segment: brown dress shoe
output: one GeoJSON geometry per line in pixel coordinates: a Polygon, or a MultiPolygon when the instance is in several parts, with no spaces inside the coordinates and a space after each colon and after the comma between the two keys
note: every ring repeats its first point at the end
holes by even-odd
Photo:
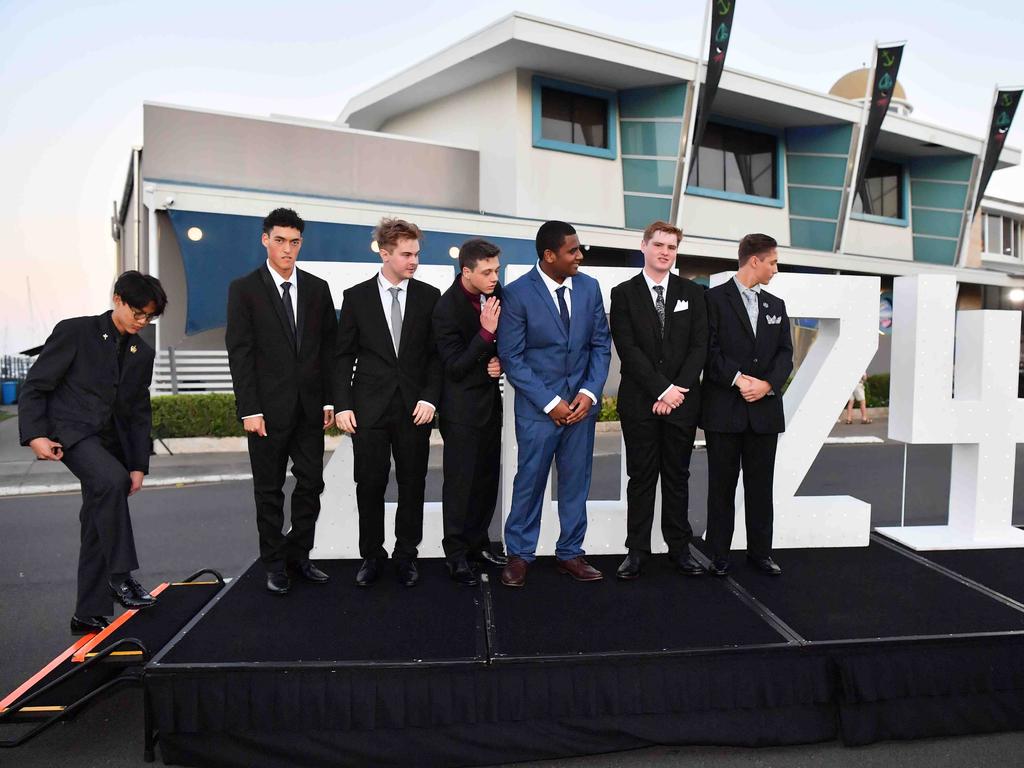
{"type": "Polygon", "coordinates": [[[569,560],[558,560],[558,571],[561,573],[567,573],[578,581],[589,582],[603,579],[603,574],[592,566],[581,556],[578,556],[569,560]]]}
{"type": "Polygon", "coordinates": [[[505,586],[514,587],[521,587],[525,585],[525,580],[527,568],[527,562],[519,556],[508,556],[508,561],[501,574],[501,581],[505,586]]]}

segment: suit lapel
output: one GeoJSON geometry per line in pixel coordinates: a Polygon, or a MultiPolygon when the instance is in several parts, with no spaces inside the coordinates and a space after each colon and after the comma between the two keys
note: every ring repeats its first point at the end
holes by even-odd
{"type": "Polygon", "coordinates": [[[418,308],[418,302],[419,286],[415,285],[417,281],[413,278],[410,278],[407,287],[407,292],[405,305],[405,309],[403,313],[402,328],[399,343],[398,355],[400,356],[401,352],[407,345],[410,332],[409,328],[415,320],[414,316],[418,308]]]}
{"type": "Polygon", "coordinates": [[[295,337],[292,333],[285,312],[283,303],[277,287],[272,277],[266,264],[259,267],[259,273],[270,303],[279,319],[283,333],[295,352],[295,337]]]}
{"type": "MultiPolygon", "coordinates": [[[[301,352],[304,335],[304,331],[308,318],[308,314],[312,298],[311,282],[303,277],[303,283],[302,290],[297,292],[296,323],[297,328],[296,331],[297,351],[301,352]]],[[[300,270],[297,267],[294,272],[296,288],[299,281],[299,274],[300,270]]]]}
{"type": "MultiPolygon", "coordinates": [[[[384,307],[380,297],[380,278],[379,273],[365,283],[367,294],[365,301],[371,306],[370,315],[377,317],[376,326],[379,330],[385,347],[390,351],[393,357],[397,360],[397,353],[394,348],[394,344],[384,307]]],[[[406,313],[409,305],[407,300],[406,313]]],[[[387,298],[390,302],[390,293],[387,298]]],[[[403,319],[403,330],[405,324],[403,319]]]]}
{"type": "MultiPolygon", "coordinates": [[[[742,298],[734,280],[730,278],[726,287],[726,294],[734,310],[741,321],[741,325],[747,334],[750,336],[751,340],[755,340],[753,329],[742,298]]],[[[759,311],[759,323],[761,313],[759,311]]]]}
{"type": "Polygon", "coordinates": [[[671,332],[672,323],[675,313],[675,308],[678,302],[683,299],[682,284],[682,279],[671,273],[668,278],[666,308],[666,321],[664,337],[665,342],[668,342],[671,332]]]}
{"type": "Polygon", "coordinates": [[[633,279],[634,299],[640,304],[639,317],[642,322],[644,317],[649,327],[651,336],[656,342],[655,349],[658,349],[663,340],[659,330],[659,321],[653,298],[653,293],[650,289],[642,272],[633,279]]]}
{"type": "Polygon", "coordinates": [[[476,333],[480,325],[479,320],[479,315],[469,303],[460,284],[461,278],[457,276],[451,289],[454,308],[458,325],[464,334],[471,336],[476,333]]]}
{"type": "MultiPolygon", "coordinates": [[[[555,301],[549,292],[544,281],[537,272],[536,267],[528,273],[533,285],[540,297],[543,303],[548,309],[559,331],[568,339],[558,308],[555,305],[555,301]]],[[[570,320],[570,329],[573,326],[570,320]]]]}

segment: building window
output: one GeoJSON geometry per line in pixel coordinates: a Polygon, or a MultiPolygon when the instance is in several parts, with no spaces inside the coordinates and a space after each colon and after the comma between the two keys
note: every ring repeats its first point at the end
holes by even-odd
{"type": "Polygon", "coordinates": [[[777,198],[777,166],[778,140],[775,135],[717,123],[709,122],[689,175],[688,186],[732,195],[767,198],[777,198]]]}
{"type": "Polygon", "coordinates": [[[983,251],[988,254],[993,254],[1009,258],[1020,259],[1022,250],[1021,242],[1022,234],[1022,221],[1010,217],[986,213],[984,213],[982,227],[983,251]]]}
{"type": "Polygon", "coordinates": [[[616,125],[617,121],[615,93],[540,77],[533,77],[533,146],[611,159],[616,157],[616,125]]]}
{"type": "Polygon", "coordinates": [[[904,219],[904,210],[902,190],[903,168],[899,163],[873,158],[869,162],[865,176],[854,200],[853,209],[854,213],[893,219],[904,219]]]}

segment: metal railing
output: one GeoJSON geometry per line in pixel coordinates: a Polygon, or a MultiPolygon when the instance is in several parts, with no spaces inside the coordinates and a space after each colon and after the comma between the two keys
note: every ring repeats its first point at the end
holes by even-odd
{"type": "Polygon", "coordinates": [[[152,395],[222,393],[231,393],[233,389],[226,350],[180,350],[170,347],[158,352],[154,366],[153,380],[150,388],[152,395]]]}

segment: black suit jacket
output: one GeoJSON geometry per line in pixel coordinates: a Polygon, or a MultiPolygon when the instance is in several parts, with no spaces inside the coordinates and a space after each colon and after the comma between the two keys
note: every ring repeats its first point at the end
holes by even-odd
{"type": "Polygon", "coordinates": [[[335,411],[354,410],[358,428],[372,428],[385,412],[397,390],[410,416],[418,401],[424,400],[439,408],[442,380],[442,370],[432,333],[432,314],[441,293],[433,286],[414,279],[409,280],[399,348],[397,356],[385,317],[376,276],[345,291],[340,316],[335,367],[335,411]]]}
{"type": "Polygon", "coordinates": [[[666,324],[663,336],[651,292],[642,273],[616,287],[611,291],[610,328],[621,363],[621,381],[618,393],[617,409],[622,419],[664,418],[695,426],[700,418],[700,376],[707,354],[707,318],[703,288],[687,279],[670,273],[666,294],[666,324]],[[653,404],[671,384],[690,389],[683,403],[667,417],[657,417],[652,411],[653,404]]]}
{"type": "Polygon", "coordinates": [[[793,368],[793,352],[789,320],[783,300],[762,289],[759,295],[757,334],[755,339],[743,300],[733,278],[706,292],[709,333],[708,356],[704,379],[702,425],[705,430],[736,433],[745,431],[748,426],[756,433],[779,433],[786,430],[782,394],[784,386],[793,368]],[[747,403],[732,382],[738,371],[769,382],[774,393],[754,403],[747,403]]]}
{"type": "MultiPolygon", "coordinates": [[[[443,365],[444,377],[439,412],[441,418],[452,423],[482,426],[488,423],[494,413],[501,413],[501,400],[498,379],[488,376],[487,367],[489,360],[497,355],[496,335],[494,341],[487,341],[480,334],[480,314],[470,304],[460,284],[461,278],[457,276],[451,287],[440,297],[433,311],[433,331],[439,356],[443,365]]],[[[501,286],[497,284],[493,295],[501,299],[501,286]]]]}
{"type": "Polygon", "coordinates": [[[149,472],[151,409],[149,389],[155,356],[154,350],[137,335],[126,338],[122,365],[117,360],[117,333],[109,311],[101,315],[80,317],[64,320],[57,324],[29,372],[20,394],[18,411],[20,439],[22,446],[39,437],[46,437],[60,443],[66,449],[85,438],[99,434],[112,422],[129,471],[149,472]]]}
{"type": "Polygon", "coordinates": [[[262,413],[268,426],[291,426],[301,405],[302,417],[322,423],[324,405],[332,404],[332,360],[337,330],[336,315],[329,287],[325,281],[296,267],[297,306],[295,307],[297,334],[292,334],[278,289],[265,263],[254,271],[232,282],[229,288],[225,339],[239,418],[262,413]]]}

